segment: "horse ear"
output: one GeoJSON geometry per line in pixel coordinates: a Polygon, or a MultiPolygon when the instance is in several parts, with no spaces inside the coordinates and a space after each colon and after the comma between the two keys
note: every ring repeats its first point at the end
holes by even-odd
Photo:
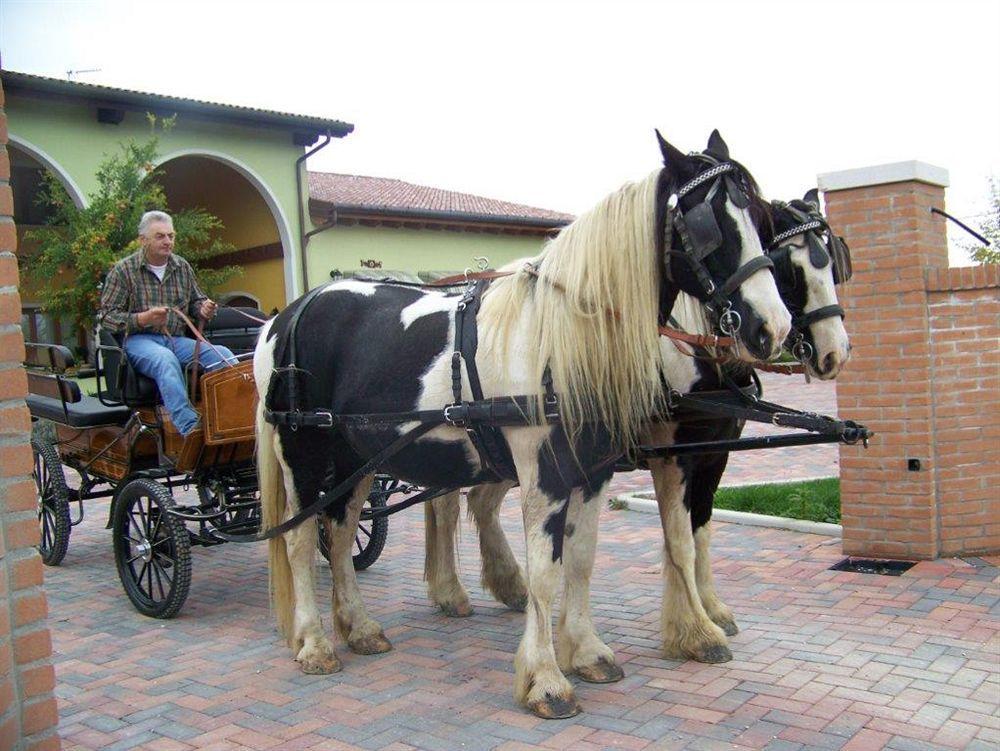
{"type": "Polygon", "coordinates": [[[667,141],[657,129],[655,131],[665,166],[677,168],[681,167],[686,162],[686,156],[667,141]]]}
{"type": "Polygon", "coordinates": [[[818,194],[818,189],[814,188],[806,192],[803,197],[804,201],[812,206],[818,211],[820,208],[820,202],[818,194]]]}
{"type": "Polygon", "coordinates": [[[730,157],[728,147],[716,128],[710,136],[708,142],[706,152],[720,161],[727,161],[730,157]]]}

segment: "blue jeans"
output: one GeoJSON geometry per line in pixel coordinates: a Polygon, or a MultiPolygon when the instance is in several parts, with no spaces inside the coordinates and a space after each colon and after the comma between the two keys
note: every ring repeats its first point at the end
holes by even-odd
{"type": "MultiPolygon", "coordinates": [[[[126,338],[124,348],[129,360],[137,372],[153,379],[156,383],[165,406],[174,424],[182,435],[187,435],[196,425],[198,417],[189,400],[182,368],[194,359],[195,339],[179,336],[168,337],[161,334],[132,334],[126,338]]],[[[223,365],[216,348],[226,359],[234,357],[232,352],[224,346],[215,345],[215,349],[202,343],[199,353],[199,362],[207,372],[223,365]]]]}

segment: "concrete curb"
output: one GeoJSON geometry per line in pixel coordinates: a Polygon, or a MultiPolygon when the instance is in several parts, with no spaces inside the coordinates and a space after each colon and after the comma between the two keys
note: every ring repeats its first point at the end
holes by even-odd
{"type": "MultiPolygon", "coordinates": [[[[833,537],[842,537],[842,525],[823,523],[720,509],[714,509],[712,513],[713,520],[733,523],[782,529],[833,537]]],[[[658,514],[658,506],[656,501],[633,494],[621,494],[614,499],[616,503],[622,504],[627,509],[643,513],[658,514]]]]}

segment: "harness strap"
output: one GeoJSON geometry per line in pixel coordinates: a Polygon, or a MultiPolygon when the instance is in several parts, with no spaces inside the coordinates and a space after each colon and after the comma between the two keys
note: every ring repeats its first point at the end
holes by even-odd
{"type": "Polygon", "coordinates": [[[833,304],[816,309],[793,317],[792,324],[795,329],[803,330],[814,323],[824,319],[838,316],[844,319],[845,313],[843,307],[838,304],[833,304]]]}
{"type": "Polygon", "coordinates": [[[736,290],[751,276],[758,271],[765,268],[774,269],[774,263],[772,259],[764,254],[754,257],[746,263],[741,266],[733,275],[728,278],[719,291],[722,296],[727,298],[736,290]]]}
{"type": "Polygon", "coordinates": [[[278,536],[294,528],[309,518],[318,514],[349,492],[365,476],[372,473],[386,460],[434,428],[435,423],[423,423],[406,432],[376,454],[347,478],[328,491],[321,493],[317,500],[281,524],[253,535],[232,535],[213,530],[213,535],[225,541],[243,543],[264,541],[278,536]]]}

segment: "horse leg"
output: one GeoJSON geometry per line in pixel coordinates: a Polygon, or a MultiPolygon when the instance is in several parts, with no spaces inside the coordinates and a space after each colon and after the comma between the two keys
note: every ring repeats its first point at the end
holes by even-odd
{"type": "Polygon", "coordinates": [[[457,576],[457,558],[455,544],[458,532],[460,503],[458,490],[424,504],[425,520],[425,558],[424,577],[427,584],[429,597],[447,616],[464,617],[472,615],[474,611],[467,592],[457,576]]]}
{"type": "Polygon", "coordinates": [[[598,637],[592,622],[589,597],[590,583],[596,551],[598,520],[604,497],[603,491],[585,499],[581,491],[574,491],[571,498],[564,535],[564,592],[559,621],[556,651],[559,666],[565,674],[575,673],[584,681],[595,683],[608,683],[622,680],[625,672],[616,664],[613,651],[598,637]]]}
{"type": "Polygon", "coordinates": [[[484,587],[493,594],[496,599],[515,611],[524,612],[528,600],[527,589],[521,568],[514,556],[499,520],[499,513],[502,502],[511,485],[507,482],[477,486],[471,489],[467,499],[469,513],[478,528],[481,557],[481,581],[484,587]]]}
{"type": "Polygon", "coordinates": [[[700,662],[717,663],[732,659],[723,630],[711,621],[702,605],[695,578],[695,550],[690,515],[684,504],[687,483],[676,460],[655,459],[650,461],[665,543],[663,570],[664,588],[661,619],[663,635],[663,651],[666,656],[676,658],[690,658],[700,662]]]}
{"type": "MultiPolygon", "coordinates": [[[[722,628],[727,636],[735,636],[739,631],[731,609],[720,600],[716,592],[711,568],[710,549],[711,530],[710,525],[714,497],[728,461],[728,454],[699,457],[699,482],[690,489],[692,526],[695,545],[695,576],[699,597],[708,616],[717,625],[722,628]]],[[[722,438],[738,438],[742,429],[742,423],[732,421],[724,427],[722,438]]]]}
{"type": "MultiPolygon", "coordinates": [[[[331,642],[324,632],[315,599],[314,558],[317,545],[317,525],[309,519],[281,536],[281,541],[273,540],[272,551],[283,549],[288,566],[275,565],[275,553],[272,552],[271,583],[275,607],[282,629],[302,671],[308,674],[327,674],[339,671],[342,667],[331,642]],[[281,614],[292,608],[291,618],[281,614]]],[[[283,460],[281,452],[277,450],[277,456],[282,472],[287,503],[284,510],[284,521],[291,517],[301,508],[290,469],[283,460]]]]}
{"type": "Polygon", "coordinates": [[[369,475],[355,487],[345,508],[343,520],[331,519],[327,534],[330,541],[330,565],[333,582],[333,617],[338,632],[353,652],[360,654],[373,654],[386,652],[391,649],[391,644],[385,636],[380,625],[368,616],[358,586],[352,560],[352,547],[356,536],[361,511],[368,496],[373,477],[369,475]]]}
{"type": "Polygon", "coordinates": [[[527,573],[528,595],[524,633],[515,657],[515,676],[514,699],[543,719],[559,719],[576,715],[580,710],[571,685],[558,667],[552,640],[551,611],[561,568],[560,557],[555,549],[555,537],[547,528],[550,517],[563,515],[570,496],[561,500],[551,498],[534,485],[522,484],[522,511],[527,547],[527,573]],[[553,507],[562,510],[553,512],[553,507]]]}
{"type": "Polygon", "coordinates": [[[716,592],[711,568],[710,553],[710,523],[706,523],[694,531],[695,549],[695,573],[699,596],[703,606],[710,619],[724,631],[727,636],[733,636],[739,633],[739,629],[736,623],[731,609],[721,601],[716,592]]]}

